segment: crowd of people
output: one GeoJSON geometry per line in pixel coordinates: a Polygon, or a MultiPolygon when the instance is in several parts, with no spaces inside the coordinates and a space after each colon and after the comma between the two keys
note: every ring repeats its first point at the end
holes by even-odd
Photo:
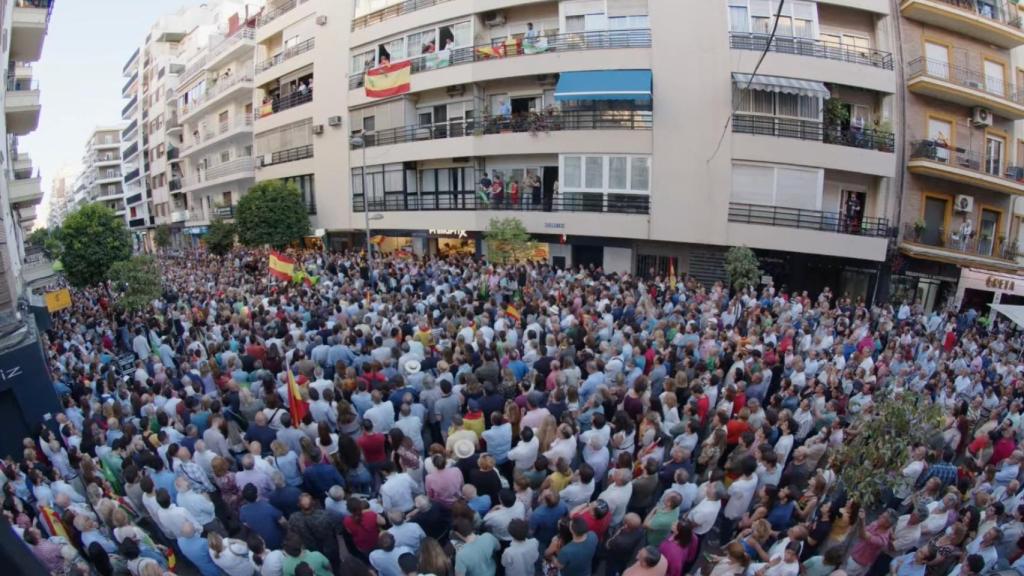
{"type": "Polygon", "coordinates": [[[977,312],[923,311],[914,303],[868,305],[826,290],[818,296],[774,287],[741,290],[656,275],[607,274],[599,269],[558,270],[533,262],[499,265],[472,258],[364,258],[361,254],[290,251],[307,280],[296,284],[268,274],[267,251],[238,249],[222,259],[200,252],[161,256],[165,292],[143,311],[123,311],[113,287],[77,290],[72,307],[55,316],[44,342],[64,411],[25,442],[22,456],[4,461],[2,513],[49,573],[156,576],[172,571],[210,576],[408,575],[463,576],[630,576],[971,575],[1024,566],[1024,520],[1020,335],[1007,322],[982,320],[977,312]],[[895,394],[915,394],[941,407],[948,423],[934,443],[908,446],[899,482],[881,505],[863,506],[843,484],[832,458],[856,435],[859,423],[895,394]]]}

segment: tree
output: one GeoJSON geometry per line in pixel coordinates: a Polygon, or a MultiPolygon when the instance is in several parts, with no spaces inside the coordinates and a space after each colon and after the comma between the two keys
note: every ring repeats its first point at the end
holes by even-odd
{"type": "Polygon", "coordinates": [[[239,241],[246,246],[256,246],[269,245],[276,248],[281,248],[308,235],[310,231],[308,210],[296,185],[278,180],[259,182],[247,192],[238,203],[236,228],[239,241]]]}
{"type": "Polygon", "coordinates": [[[97,204],[88,204],[73,212],[65,219],[60,238],[64,250],[62,260],[67,278],[73,286],[82,287],[101,282],[107,278],[107,271],[114,262],[126,260],[132,255],[132,245],[131,238],[123,219],[107,207],[97,204]]]}
{"type": "Polygon", "coordinates": [[[61,228],[57,227],[52,230],[45,228],[35,229],[29,236],[27,240],[30,245],[40,248],[48,259],[55,262],[61,258],[63,250],[60,240],[61,228]]]}
{"type": "Polygon", "coordinates": [[[757,286],[760,282],[761,273],[758,260],[753,251],[745,246],[734,246],[727,251],[725,257],[725,268],[730,285],[736,290],[741,290],[751,286],[757,286]]]}
{"type": "Polygon", "coordinates": [[[161,274],[156,261],[153,257],[143,255],[116,262],[109,267],[108,278],[111,282],[112,288],[118,295],[116,304],[130,312],[134,312],[146,309],[153,301],[161,296],[162,290],[161,274]]]}
{"type": "Polygon", "coordinates": [[[168,248],[171,244],[171,230],[169,225],[165,224],[160,224],[155,229],[154,240],[157,247],[163,249],[168,248]]]}
{"type": "Polygon", "coordinates": [[[236,228],[233,224],[226,222],[221,219],[214,219],[211,222],[207,233],[203,240],[208,250],[215,255],[222,256],[228,253],[235,244],[236,228]]]}
{"type": "Polygon", "coordinates": [[[850,497],[855,498],[867,509],[874,509],[885,503],[885,494],[911,485],[914,481],[903,476],[901,471],[910,460],[910,449],[919,444],[934,448],[942,445],[941,435],[944,422],[944,413],[941,406],[933,402],[926,396],[914,393],[885,393],[874,393],[872,408],[864,410],[854,419],[847,432],[846,439],[832,462],[833,467],[850,497]]]}
{"type": "Polygon", "coordinates": [[[528,259],[531,255],[535,244],[522,222],[516,217],[501,219],[491,219],[484,236],[488,247],[488,257],[492,261],[501,265],[517,259],[528,259]]]}

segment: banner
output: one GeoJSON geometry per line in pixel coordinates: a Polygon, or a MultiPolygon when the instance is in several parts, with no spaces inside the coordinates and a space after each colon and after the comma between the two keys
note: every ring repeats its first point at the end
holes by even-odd
{"type": "Polygon", "coordinates": [[[296,262],[292,259],[276,252],[270,252],[268,264],[270,274],[279,279],[287,281],[292,279],[296,262]]]}
{"type": "Polygon", "coordinates": [[[476,54],[479,59],[489,59],[504,58],[506,54],[506,45],[504,43],[490,46],[481,46],[476,48],[476,54]]]}
{"type": "Polygon", "coordinates": [[[535,38],[524,38],[522,42],[522,53],[526,55],[530,55],[542,53],[548,51],[548,43],[546,37],[539,37],[535,38]]]}
{"type": "Polygon", "coordinates": [[[44,297],[45,303],[47,308],[50,313],[58,312],[71,306],[72,303],[69,289],[66,288],[46,293],[44,297]]]}
{"type": "Polygon", "coordinates": [[[448,67],[450,65],[451,57],[451,50],[441,50],[433,53],[428,53],[424,58],[426,69],[436,69],[448,67]]]}
{"type": "Polygon", "coordinates": [[[381,98],[394,96],[406,93],[410,91],[411,61],[407,60],[398,63],[382,65],[367,71],[364,80],[365,93],[368,98],[381,98]]]}

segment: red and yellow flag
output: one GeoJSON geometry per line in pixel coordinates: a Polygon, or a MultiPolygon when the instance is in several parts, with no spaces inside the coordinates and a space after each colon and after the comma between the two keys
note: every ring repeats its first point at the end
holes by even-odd
{"type": "Polygon", "coordinates": [[[670,258],[669,263],[669,269],[668,273],[669,277],[669,283],[671,290],[675,291],[677,282],[675,269],[674,258],[670,258]]]}
{"type": "Polygon", "coordinates": [[[295,260],[277,252],[271,252],[269,258],[268,264],[270,274],[281,280],[290,281],[294,274],[295,260]]]}
{"type": "Polygon", "coordinates": [[[476,55],[478,58],[485,59],[504,58],[506,55],[506,44],[504,43],[488,46],[481,46],[476,48],[476,55]]]}
{"type": "Polygon", "coordinates": [[[381,98],[395,96],[409,92],[411,79],[411,61],[407,60],[401,62],[379,66],[371,69],[366,72],[364,80],[365,93],[368,98],[381,98]]]}
{"type": "Polygon", "coordinates": [[[518,310],[511,304],[506,307],[505,313],[510,317],[514,319],[518,322],[522,321],[521,320],[521,316],[518,310]]]}
{"type": "Polygon", "coordinates": [[[294,426],[298,426],[302,421],[308,411],[308,405],[306,401],[302,399],[301,392],[299,387],[289,366],[287,369],[288,387],[288,401],[291,418],[294,426]]]}
{"type": "Polygon", "coordinates": [[[60,518],[52,508],[44,505],[39,507],[41,517],[47,531],[51,537],[58,536],[70,541],[67,531],[60,518]]]}

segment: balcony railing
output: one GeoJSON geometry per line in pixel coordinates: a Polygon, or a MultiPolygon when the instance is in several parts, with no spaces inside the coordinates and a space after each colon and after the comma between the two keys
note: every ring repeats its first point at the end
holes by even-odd
{"type": "Polygon", "coordinates": [[[350,27],[353,31],[371,26],[393,18],[450,1],[451,0],[406,0],[406,1],[386,7],[353,19],[350,27]]]}
{"type": "Polygon", "coordinates": [[[238,129],[246,127],[251,127],[253,123],[253,118],[250,112],[235,118],[234,122],[220,122],[216,130],[206,126],[201,134],[198,130],[193,133],[193,139],[184,147],[186,151],[190,151],[197,146],[218,139],[234,129],[238,129]]]}
{"type": "MultiPolygon", "coordinates": [[[[649,29],[594,31],[544,35],[532,42],[525,42],[522,36],[514,37],[515,42],[511,44],[502,41],[458,48],[431,54],[420,55],[410,59],[412,63],[411,73],[415,73],[462,64],[520,56],[547,53],[602,49],[647,48],[651,47],[651,33],[649,29]]],[[[356,89],[363,86],[365,71],[350,76],[349,89],[356,89]]]]}
{"type": "Polygon", "coordinates": [[[199,97],[195,100],[181,106],[181,113],[183,117],[192,113],[225,92],[240,84],[253,82],[253,77],[250,73],[245,73],[221,78],[213,85],[206,90],[205,94],[199,97]]]}
{"type": "Polygon", "coordinates": [[[511,116],[497,116],[429,125],[409,126],[378,131],[362,136],[367,147],[390,145],[418,141],[504,133],[534,133],[583,130],[651,130],[653,126],[653,113],[649,111],[613,111],[570,110],[571,111],[534,113],[511,116]]]}
{"type": "Polygon", "coordinates": [[[894,133],[875,129],[850,127],[845,129],[839,126],[825,126],[821,121],[738,113],[732,119],[732,128],[734,133],[772,136],[815,141],[851,147],[889,152],[894,152],[894,133]]]}
{"type": "Polygon", "coordinates": [[[910,61],[907,65],[907,79],[912,79],[924,76],[940,80],[1006,100],[1019,105],[1024,105],[1024,94],[1018,92],[1012,82],[996,79],[986,75],[980,70],[950,64],[945,61],[920,57],[910,61]]]}
{"type": "Polygon", "coordinates": [[[39,91],[39,81],[28,78],[18,78],[10,75],[7,80],[7,92],[18,92],[39,91]]]}
{"type": "Polygon", "coordinates": [[[134,142],[124,150],[122,156],[123,159],[127,159],[130,158],[136,154],[138,150],[138,142],[134,142]]]}
{"type": "MultiPolygon", "coordinates": [[[[369,210],[379,212],[408,211],[505,211],[528,212],[571,212],[633,214],[650,214],[650,199],[648,195],[591,193],[567,193],[540,199],[536,204],[528,192],[513,200],[506,190],[501,200],[494,198],[485,199],[481,194],[474,191],[462,191],[410,194],[395,194],[369,200],[369,210]]],[[[352,202],[353,211],[360,212],[364,211],[362,194],[354,194],[352,202]]]]}
{"type": "Polygon", "coordinates": [[[286,96],[264,101],[257,111],[256,118],[262,118],[311,102],[313,98],[313,89],[309,88],[305,91],[296,91],[286,96]]]}
{"type": "Polygon", "coordinates": [[[888,220],[884,218],[867,217],[843,212],[832,212],[730,202],[728,216],[728,222],[802,229],[835,233],[875,237],[888,237],[892,235],[888,220]]]}
{"type": "Polygon", "coordinates": [[[315,38],[310,38],[300,43],[286,48],[281,52],[268,59],[256,64],[255,70],[257,74],[265,71],[287,60],[312,50],[315,46],[315,38]]]}
{"type": "Polygon", "coordinates": [[[768,46],[769,34],[738,32],[730,32],[731,49],[748,50],[760,52],[767,50],[782,54],[790,54],[860,64],[893,71],[893,57],[891,53],[879,50],[851,46],[834,42],[805,38],[775,36],[768,46]]]}
{"type": "Polygon", "coordinates": [[[1013,241],[1007,241],[1002,237],[982,236],[977,229],[966,234],[959,231],[945,231],[942,226],[935,228],[927,223],[920,229],[913,223],[905,223],[902,229],[904,241],[968,255],[986,257],[1010,261],[1014,261],[1021,255],[1018,245],[1013,241]]]}
{"type": "Polygon", "coordinates": [[[1010,165],[1003,167],[1000,162],[990,163],[980,152],[958,148],[950,148],[939,142],[932,140],[919,140],[910,142],[910,160],[926,160],[999,178],[1018,183],[1024,183],[1024,167],[1010,165]]]}
{"type": "Polygon", "coordinates": [[[267,166],[291,162],[311,158],[314,156],[314,152],[313,145],[306,145],[278,151],[271,153],[269,162],[264,155],[261,164],[263,166],[267,166]]]}
{"type": "Polygon", "coordinates": [[[177,178],[172,178],[169,182],[169,190],[172,192],[180,191],[182,188],[182,183],[181,179],[177,178]]]}
{"type": "Polygon", "coordinates": [[[138,102],[138,96],[133,96],[129,102],[122,110],[122,118],[127,117],[128,113],[138,102]]]}
{"type": "Polygon", "coordinates": [[[140,192],[127,197],[125,200],[126,205],[133,205],[142,202],[143,198],[142,193],[140,192]]]}
{"type": "Polygon", "coordinates": [[[127,61],[123,67],[122,72],[125,75],[127,75],[128,71],[137,61],[141,48],[136,48],[136,49],[127,61]]]}
{"type": "Polygon", "coordinates": [[[127,173],[124,177],[124,183],[128,183],[136,179],[140,176],[140,169],[137,168],[127,173]]]}
{"type": "Polygon", "coordinates": [[[952,6],[963,11],[972,13],[1015,28],[1021,28],[1022,21],[1016,6],[1011,7],[1009,2],[1002,0],[936,0],[952,6]]]}
{"type": "Polygon", "coordinates": [[[167,160],[177,160],[180,156],[180,152],[179,148],[173,146],[168,148],[167,155],[167,160]]]}
{"type": "Polygon", "coordinates": [[[136,129],[138,124],[137,120],[133,119],[129,125],[123,130],[121,134],[122,140],[127,140],[129,135],[136,129]]]}
{"type": "Polygon", "coordinates": [[[125,84],[122,89],[122,94],[128,91],[129,87],[135,82],[137,81],[138,77],[138,72],[136,72],[125,84]]]}
{"type": "Polygon", "coordinates": [[[147,222],[145,218],[136,218],[129,220],[129,228],[137,228],[146,226],[147,222]]]}
{"type": "Polygon", "coordinates": [[[185,179],[182,183],[184,187],[189,187],[216,180],[237,174],[247,173],[251,174],[253,170],[253,159],[250,157],[239,158],[208,168],[203,172],[191,177],[185,179]]]}
{"type": "Polygon", "coordinates": [[[273,9],[265,12],[259,16],[257,23],[258,26],[264,26],[295,8],[298,5],[303,4],[309,0],[290,0],[273,9]]]}

